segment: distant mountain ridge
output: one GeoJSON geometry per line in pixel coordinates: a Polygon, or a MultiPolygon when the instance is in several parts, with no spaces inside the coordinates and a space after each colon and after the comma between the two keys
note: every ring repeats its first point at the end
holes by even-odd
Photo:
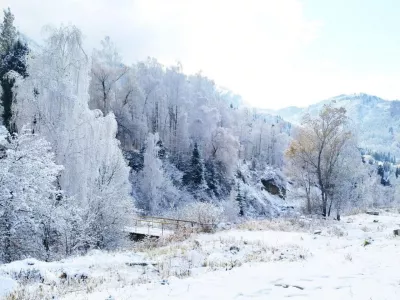
{"type": "Polygon", "coordinates": [[[354,124],[355,128],[358,132],[359,144],[361,147],[370,149],[376,151],[390,152],[394,154],[398,157],[400,156],[400,101],[396,100],[390,101],[371,95],[361,93],[347,95],[343,94],[335,97],[330,98],[304,108],[292,106],[277,110],[264,110],[265,113],[276,115],[293,124],[299,125],[304,114],[309,113],[315,116],[326,103],[334,102],[334,106],[339,107],[341,106],[346,108],[348,115],[354,124]]]}

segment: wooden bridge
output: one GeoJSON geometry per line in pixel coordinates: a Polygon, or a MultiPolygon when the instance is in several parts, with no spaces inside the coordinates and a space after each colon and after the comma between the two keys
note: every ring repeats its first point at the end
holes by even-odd
{"type": "Polygon", "coordinates": [[[133,240],[139,240],[145,237],[149,237],[156,238],[165,237],[174,234],[176,231],[184,229],[191,229],[195,230],[200,228],[204,230],[213,230],[216,226],[216,224],[209,224],[192,221],[177,219],[159,217],[147,216],[135,217],[131,226],[125,226],[125,232],[129,233],[130,239],[133,240]]]}

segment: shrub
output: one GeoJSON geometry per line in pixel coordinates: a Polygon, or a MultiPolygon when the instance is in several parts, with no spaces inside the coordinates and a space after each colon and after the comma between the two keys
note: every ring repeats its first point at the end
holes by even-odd
{"type": "Polygon", "coordinates": [[[209,232],[213,231],[221,219],[223,213],[223,209],[209,202],[194,202],[185,206],[177,211],[177,218],[184,220],[191,221],[198,223],[204,232],[209,232]]]}

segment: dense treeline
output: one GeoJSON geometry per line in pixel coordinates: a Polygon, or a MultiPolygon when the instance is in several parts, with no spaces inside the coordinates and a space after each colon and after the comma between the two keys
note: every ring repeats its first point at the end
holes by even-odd
{"type": "MultiPolygon", "coordinates": [[[[152,58],[127,67],[123,63],[110,39],[105,37],[101,50],[94,50],[91,57],[84,49],[81,31],[73,26],[47,29],[48,36],[44,44],[36,50],[30,50],[15,28],[13,14],[7,9],[1,28],[2,122],[5,127],[1,134],[1,205],[2,223],[0,227],[2,262],[29,256],[51,259],[96,248],[112,248],[123,244],[123,226],[134,212],[148,214],[165,214],[184,209],[189,203],[206,202],[222,207],[236,216],[239,204],[235,199],[238,168],[260,172],[283,166],[283,150],[288,142],[290,125],[280,119],[262,115],[242,105],[240,97],[217,87],[213,81],[201,75],[185,75],[180,64],[166,68],[152,58]]],[[[246,205],[241,204],[241,215],[246,206],[248,214],[269,214],[269,204],[255,195],[249,197],[246,205]]],[[[260,189],[242,180],[243,189],[260,189]]]]}

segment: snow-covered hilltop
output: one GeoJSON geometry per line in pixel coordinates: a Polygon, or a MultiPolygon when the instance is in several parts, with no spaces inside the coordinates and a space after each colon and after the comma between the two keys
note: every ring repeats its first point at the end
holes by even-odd
{"type": "Polygon", "coordinates": [[[390,152],[400,157],[400,145],[398,139],[400,131],[400,101],[396,100],[392,101],[385,100],[376,96],[361,93],[359,94],[341,95],[327,99],[304,108],[293,106],[273,111],[269,110],[264,111],[270,114],[277,115],[294,124],[300,124],[304,114],[309,113],[312,115],[316,115],[324,105],[333,102],[335,107],[345,107],[349,117],[353,123],[358,135],[359,146],[363,148],[367,148],[375,151],[390,152]]]}

